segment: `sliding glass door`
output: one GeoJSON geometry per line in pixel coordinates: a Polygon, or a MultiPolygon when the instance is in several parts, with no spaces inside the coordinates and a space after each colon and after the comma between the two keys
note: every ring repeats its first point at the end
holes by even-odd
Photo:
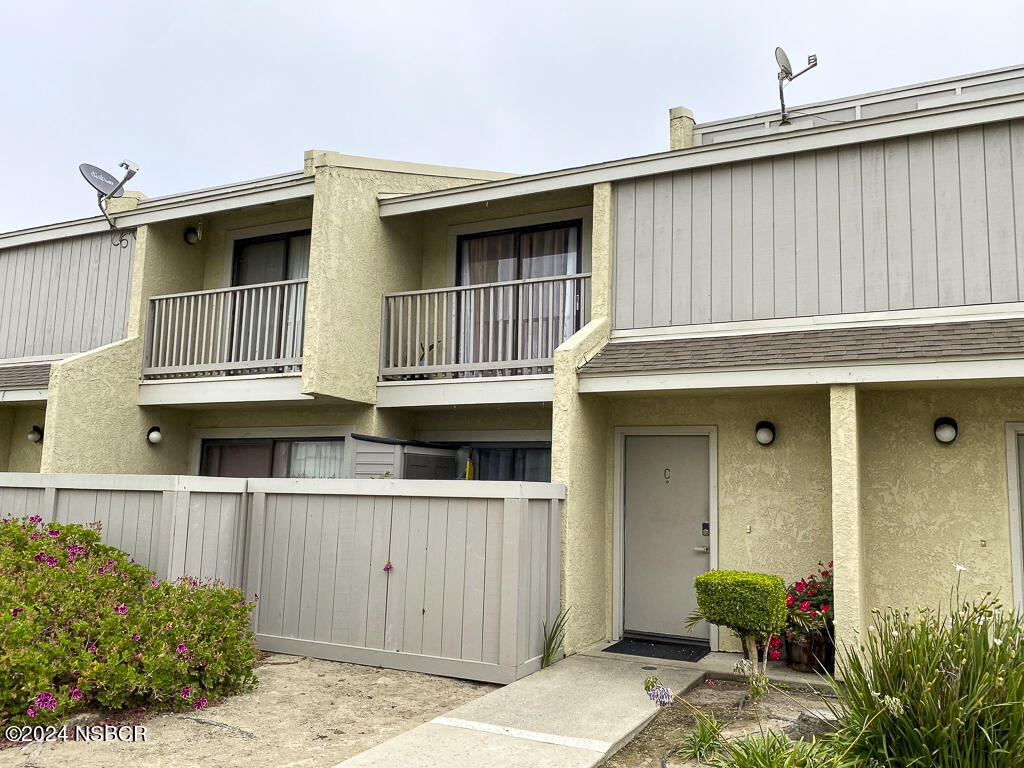
{"type": "MultiPolygon", "coordinates": [[[[541,281],[509,286],[494,286],[463,292],[457,309],[460,325],[458,363],[482,363],[513,359],[527,361],[551,357],[556,346],[570,334],[578,318],[579,306],[572,281],[541,281]]],[[[464,236],[458,239],[458,285],[470,286],[573,275],[581,273],[580,241],[582,226],[580,220],[534,227],[464,236]]]]}

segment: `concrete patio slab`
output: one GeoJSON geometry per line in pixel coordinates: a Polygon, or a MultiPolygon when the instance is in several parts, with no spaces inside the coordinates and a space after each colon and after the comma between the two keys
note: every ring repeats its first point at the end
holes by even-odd
{"type": "MultiPolygon", "coordinates": [[[[656,665],[661,670],[672,668],[702,673],[706,678],[741,681],[745,678],[734,671],[735,663],[743,658],[741,653],[713,652],[696,662],[691,662],[651,658],[625,654],[609,653],[603,650],[614,643],[601,642],[578,655],[599,658],[616,658],[626,661],[656,665]]],[[[798,690],[813,690],[821,692],[829,692],[831,688],[825,676],[813,673],[799,672],[789,668],[781,661],[769,662],[767,671],[769,679],[773,684],[782,684],[798,690]]]]}
{"type": "Polygon", "coordinates": [[[556,765],[587,767],[597,765],[625,744],[651,720],[657,711],[643,690],[643,679],[654,673],[675,691],[684,692],[704,679],[701,671],[661,665],[658,660],[631,660],[607,656],[576,655],[453,710],[427,724],[392,739],[340,764],[347,767],[400,765],[408,767],[487,765],[491,768],[556,765]]]}

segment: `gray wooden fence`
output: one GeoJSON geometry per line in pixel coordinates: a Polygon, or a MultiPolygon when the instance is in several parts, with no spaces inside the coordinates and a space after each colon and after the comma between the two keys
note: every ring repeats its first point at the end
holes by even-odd
{"type": "Polygon", "coordinates": [[[0,473],[0,516],[40,515],[46,521],[85,523],[101,521],[103,542],[119,547],[164,578],[214,578],[242,587],[249,597],[260,596],[252,619],[258,645],[266,650],[504,683],[538,670],[543,647],[543,623],[551,624],[560,609],[560,510],[565,486],[545,483],[462,481],[241,479],[174,476],[80,475],[0,473]]]}

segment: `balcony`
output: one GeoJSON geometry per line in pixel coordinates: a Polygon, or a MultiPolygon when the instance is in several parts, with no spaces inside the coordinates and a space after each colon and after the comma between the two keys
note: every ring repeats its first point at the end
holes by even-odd
{"type": "Polygon", "coordinates": [[[387,294],[383,297],[380,361],[380,380],[387,382],[521,376],[552,374],[554,350],[590,320],[590,273],[387,294]]]}
{"type": "Polygon", "coordinates": [[[193,380],[217,377],[262,376],[277,374],[298,374],[301,370],[307,280],[302,279],[152,297],[149,301],[147,331],[142,376],[144,382],[180,379],[193,380]]]}

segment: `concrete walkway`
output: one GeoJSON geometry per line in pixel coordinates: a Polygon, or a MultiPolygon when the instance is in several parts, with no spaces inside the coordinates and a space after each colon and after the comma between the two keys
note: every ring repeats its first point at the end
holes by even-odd
{"type": "Polygon", "coordinates": [[[604,656],[574,655],[550,667],[490,693],[385,742],[339,764],[348,768],[379,766],[410,768],[486,766],[490,768],[557,766],[561,768],[591,768],[619,749],[647,724],[658,711],[643,690],[644,678],[656,674],[674,691],[683,693],[704,679],[703,671],[663,665],[656,659],[633,660],[608,654],[604,656]]]}

